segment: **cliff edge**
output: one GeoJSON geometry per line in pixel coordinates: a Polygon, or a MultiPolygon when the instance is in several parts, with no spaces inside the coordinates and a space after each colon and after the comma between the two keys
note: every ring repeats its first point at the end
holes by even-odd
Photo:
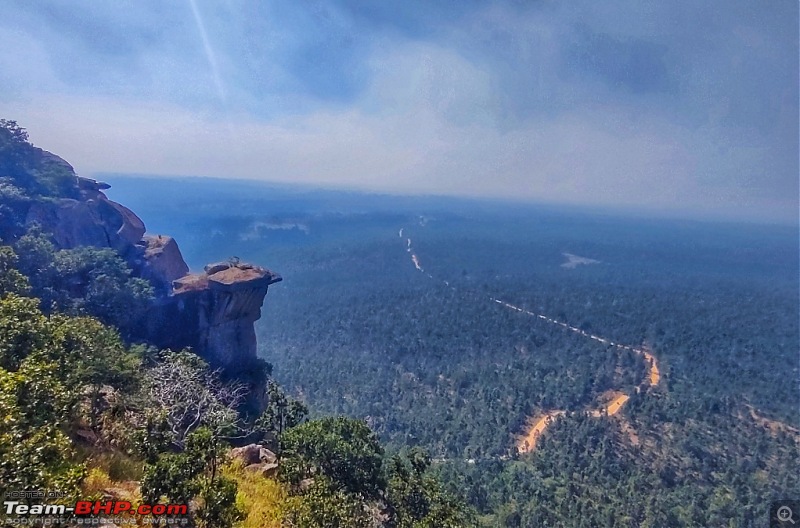
{"type": "Polygon", "coordinates": [[[189,346],[198,351],[213,365],[219,366],[232,373],[249,366],[258,357],[254,324],[261,316],[261,307],[269,286],[281,280],[280,276],[266,269],[249,264],[229,262],[207,265],[203,273],[186,275],[173,281],[171,295],[162,299],[156,306],[152,317],[148,319],[149,333],[162,347],[175,348],[189,346]]]}
{"type": "Polygon", "coordinates": [[[180,349],[189,346],[212,365],[233,373],[252,364],[256,357],[256,340],[254,324],[261,316],[261,308],[269,286],[281,280],[279,275],[262,267],[238,262],[219,263],[206,266],[202,273],[190,273],[176,241],[166,235],[147,235],[144,223],[133,211],[107,198],[103,191],[111,187],[107,184],[75,175],[73,168],[61,158],[39,148],[40,161],[75,176],[74,185],[68,198],[34,200],[23,205],[22,217],[26,226],[37,224],[45,231],[52,234],[53,243],[60,249],[88,246],[113,248],[128,262],[134,275],[148,280],[155,288],[156,298],[139,337],[160,348],[180,349]]]}

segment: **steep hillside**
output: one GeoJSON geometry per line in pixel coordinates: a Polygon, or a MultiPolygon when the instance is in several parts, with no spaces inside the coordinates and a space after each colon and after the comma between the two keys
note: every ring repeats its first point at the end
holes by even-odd
{"type": "MultiPolygon", "coordinates": [[[[3,209],[2,228],[3,240],[12,244],[34,227],[46,234],[56,250],[69,250],[82,247],[114,250],[129,266],[131,276],[146,280],[154,293],[143,319],[130,329],[132,338],[143,340],[158,347],[177,349],[189,346],[213,365],[223,367],[228,371],[246,370],[256,359],[256,340],[253,324],[261,315],[260,309],[269,286],[281,280],[279,275],[266,269],[236,261],[208,265],[202,273],[190,274],[176,241],[170,236],[147,234],[145,224],[133,211],[107,198],[103,191],[109,188],[108,184],[77,176],[71,165],[58,156],[29,144],[24,130],[6,122],[0,129],[3,161],[1,169],[3,209]]],[[[90,314],[103,318],[105,314],[99,312],[90,314]]]]}
{"type": "Polygon", "coordinates": [[[2,520],[13,525],[79,517],[82,523],[117,526],[165,521],[210,528],[292,526],[412,527],[425,526],[459,527],[472,525],[470,510],[444,490],[429,472],[430,459],[422,452],[388,455],[364,421],[341,417],[307,421],[307,407],[289,396],[270,378],[272,366],[257,358],[254,326],[269,286],[282,279],[275,272],[231,258],[190,274],[175,240],[164,235],[146,235],[144,224],[132,211],[104,196],[105,184],[77,176],[65,160],[31,145],[24,130],[11,121],[0,120],[0,410],[0,495],[19,500],[4,508],[2,520]]]}

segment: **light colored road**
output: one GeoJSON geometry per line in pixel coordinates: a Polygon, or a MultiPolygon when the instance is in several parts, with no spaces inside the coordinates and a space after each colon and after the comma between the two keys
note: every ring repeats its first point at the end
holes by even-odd
{"type": "MultiPolygon", "coordinates": [[[[542,314],[538,314],[500,299],[490,296],[489,299],[500,306],[561,327],[577,334],[605,345],[621,350],[631,351],[642,356],[650,367],[646,379],[641,383],[654,387],[660,383],[660,372],[657,359],[646,345],[642,349],[617,343],[598,335],[588,333],[581,329],[542,314]]],[[[528,452],[534,449],[536,442],[550,424],[554,423],[556,418],[564,414],[566,410],[551,410],[534,420],[525,433],[518,438],[517,447],[520,453],[528,452]]],[[[603,415],[612,416],[618,413],[628,400],[630,396],[620,392],[616,397],[605,406],[605,414],[598,410],[592,411],[591,416],[599,417],[603,415]]],[[[435,281],[434,276],[422,268],[420,261],[413,248],[411,238],[407,238],[407,250],[416,269],[435,281]]],[[[447,280],[441,280],[445,285],[455,289],[447,280]]],[[[400,238],[403,238],[404,228],[399,231],[400,238]]],[[[637,387],[637,391],[641,388],[637,387]]]]}
{"type": "Polygon", "coordinates": [[[555,422],[558,417],[566,413],[564,410],[554,410],[546,413],[531,423],[525,434],[520,436],[517,442],[517,448],[520,453],[524,453],[532,451],[535,447],[537,442],[548,426],[555,422]]]}
{"type": "MultiPolygon", "coordinates": [[[[661,376],[658,361],[647,343],[640,348],[618,343],[594,334],[589,334],[580,329],[542,314],[538,314],[500,299],[489,296],[490,301],[509,309],[561,327],[580,335],[616,349],[630,351],[642,356],[649,367],[648,373],[640,386],[636,387],[636,392],[640,392],[641,388],[646,385],[653,387],[659,386],[661,376]]],[[[524,434],[519,436],[517,442],[517,447],[520,453],[528,452],[534,449],[537,441],[548,427],[559,417],[565,414],[566,410],[549,410],[531,422],[524,434]]],[[[800,430],[779,421],[767,419],[759,414],[755,408],[747,404],[750,414],[750,419],[755,423],[767,428],[774,434],[778,432],[786,432],[794,436],[795,440],[800,444],[800,430]]],[[[620,392],[605,407],[605,415],[612,416],[618,413],[629,399],[629,395],[620,392]]],[[[437,280],[430,272],[426,272],[421,266],[418,256],[414,252],[411,239],[407,237],[407,250],[416,269],[424,274],[432,280],[437,280]]],[[[598,418],[604,414],[600,411],[595,410],[589,414],[598,418]]],[[[457,289],[445,280],[441,280],[444,284],[454,290],[457,289]]],[[[403,238],[404,229],[400,228],[398,237],[403,238]]]]}

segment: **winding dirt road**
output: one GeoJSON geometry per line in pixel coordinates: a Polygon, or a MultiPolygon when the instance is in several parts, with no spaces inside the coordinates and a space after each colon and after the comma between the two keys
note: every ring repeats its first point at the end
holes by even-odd
{"type": "MultiPolygon", "coordinates": [[[[550,324],[559,326],[567,330],[610,347],[633,352],[643,357],[649,368],[641,384],[636,387],[636,392],[659,385],[661,377],[658,360],[649,346],[645,344],[640,348],[618,343],[598,335],[588,333],[578,328],[543,314],[538,314],[489,295],[488,301],[506,308],[550,324]]],[[[524,432],[517,436],[516,447],[521,454],[532,451],[548,427],[570,411],[564,410],[548,410],[530,418],[524,432]]],[[[800,430],[780,421],[765,418],[751,404],[745,404],[751,422],[767,429],[774,435],[785,433],[793,436],[795,441],[800,444],[800,430]]],[[[586,412],[592,417],[613,416],[620,412],[631,396],[619,391],[613,391],[613,398],[591,411],[582,410],[576,412],[586,412]]],[[[418,256],[414,250],[411,238],[406,237],[406,248],[416,269],[432,280],[438,280],[451,289],[456,290],[447,280],[436,279],[430,272],[425,271],[418,256]]],[[[398,233],[400,238],[404,238],[405,229],[401,228],[398,233]]]]}
{"type": "MultiPolygon", "coordinates": [[[[619,343],[597,335],[588,333],[578,328],[543,314],[539,314],[494,297],[489,296],[489,301],[508,309],[521,313],[550,324],[559,326],[569,331],[613,348],[631,351],[642,356],[649,366],[648,372],[641,386],[655,387],[659,384],[661,376],[657,359],[647,345],[639,348],[619,343]]],[[[517,439],[517,448],[520,453],[528,452],[534,449],[537,442],[548,426],[555,422],[559,417],[567,413],[567,410],[549,410],[530,420],[527,429],[517,439]]],[[[595,417],[612,416],[618,413],[630,398],[626,393],[618,392],[615,398],[610,401],[600,410],[590,411],[590,415],[595,417]]],[[[414,250],[411,238],[406,238],[406,248],[416,269],[432,279],[437,280],[433,275],[423,269],[419,258],[414,250]]],[[[448,287],[455,289],[447,280],[440,280],[448,287]]],[[[400,229],[399,236],[403,239],[404,229],[400,229]]]]}
{"type": "Polygon", "coordinates": [[[530,425],[525,433],[518,438],[517,447],[520,452],[525,452],[532,451],[535,447],[538,440],[547,427],[555,421],[559,416],[563,415],[567,411],[559,410],[548,412],[534,420],[530,420],[530,425]]]}

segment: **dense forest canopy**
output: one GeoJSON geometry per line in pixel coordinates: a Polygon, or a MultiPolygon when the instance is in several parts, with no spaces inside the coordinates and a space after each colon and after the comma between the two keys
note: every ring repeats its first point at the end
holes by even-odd
{"type": "Polygon", "coordinates": [[[799,3],[744,0],[645,2],[444,1],[392,0],[117,2],[58,2],[4,2],[0,19],[0,100],[13,115],[0,115],[0,496],[19,500],[0,511],[0,525],[94,524],[100,526],[175,524],[203,528],[754,528],[795,525],[800,516],[800,250],[799,3]],[[107,519],[98,500],[130,507],[121,520],[107,519]]]}
{"type": "Polygon", "coordinates": [[[760,526],[767,517],[770,501],[800,494],[798,254],[797,228],[642,219],[597,212],[439,200],[365,196],[207,180],[184,193],[185,181],[151,180],[142,194],[136,179],[110,178],[125,201],[157,225],[172,223],[191,266],[232,257],[269,263],[285,277],[268,297],[258,329],[266,395],[269,405],[258,420],[238,413],[244,385],[214,370],[190,351],[155,350],[130,331],[156,294],[111,248],[56,248],[50,236],[20,214],[29,204],[77,197],[75,174],[65,162],[33,147],[15,122],[2,122],[4,162],[0,259],[0,399],[10,419],[2,427],[1,487],[59,487],[68,501],[119,484],[133,500],[194,502],[193,520],[203,526],[366,526],[379,521],[387,526],[760,526]],[[264,438],[278,454],[278,472],[267,479],[228,462],[228,444],[244,434],[264,438]],[[187,207],[198,198],[206,207],[187,207]],[[520,440],[533,433],[533,446],[520,440]]]}
{"type": "MultiPolygon", "coordinates": [[[[361,420],[345,417],[307,420],[308,410],[302,402],[287,395],[269,375],[272,366],[259,359],[241,377],[210,367],[194,350],[157,350],[142,331],[156,295],[150,281],[134,276],[127,260],[114,247],[57,247],[53,236],[26,215],[32,204],[72,205],[98,199],[96,181],[88,196],[80,193],[81,182],[67,162],[30,144],[26,132],[13,121],[0,120],[0,399],[0,493],[5,497],[26,497],[22,508],[37,504],[36,489],[56,493],[59,505],[74,506],[76,500],[115,499],[136,506],[166,502],[186,508],[168,521],[210,528],[280,526],[286,523],[307,528],[336,526],[459,527],[473,524],[472,510],[448,492],[432,474],[423,452],[387,455],[374,432],[361,420]],[[269,460],[246,466],[230,448],[247,440],[261,442],[256,451],[269,460]],[[261,416],[251,416],[248,399],[266,402],[261,416]]],[[[29,521],[4,507],[3,522],[29,521]]],[[[160,521],[140,514],[136,522],[160,521]]],[[[97,515],[80,523],[100,523],[97,515]]],[[[37,521],[59,522],[50,516],[37,521]]]]}
{"type": "MultiPolygon", "coordinates": [[[[259,333],[263,357],[275,365],[275,376],[316,415],[334,412],[364,418],[393,449],[424,446],[449,488],[478,509],[485,526],[759,526],[765,518],[771,500],[800,493],[798,437],[800,392],[798,362],[798,234],[796,228],[624,217],[612,213],[426,199],[416,205],[403,198],[340,195],[207,180],[197,182],[194,193],[214,192],[220,199],[184,221],[187,259],[204,260],[215,254],[235,254],[251,259],[268,259],[283,272],[284,284],[268,297],[259,333]],[[616,343],[652,350],[662,375],[656,387],[641,386],[650,366],[640,354],[616,348],[490,301],[499,299],[616,343]],[[537,416],[556,409],[569,410],[551,424],[531,454],[517,455],[518,438],[537,416]],[[604,401],[621,392],[631,397],[613,417],[593,417],[604,401]],[[408,238],[424,272],[412,263],[408,238]],[[588,262],[571,267],[569,254],[588,262]]],[[[179,181],[156,181],[166,199],[149,207],[154,218],[170,218],[183,208],[179,181]]],[[[122,195],[137,200],[133,178],[110,178],[122,195]]]]}

